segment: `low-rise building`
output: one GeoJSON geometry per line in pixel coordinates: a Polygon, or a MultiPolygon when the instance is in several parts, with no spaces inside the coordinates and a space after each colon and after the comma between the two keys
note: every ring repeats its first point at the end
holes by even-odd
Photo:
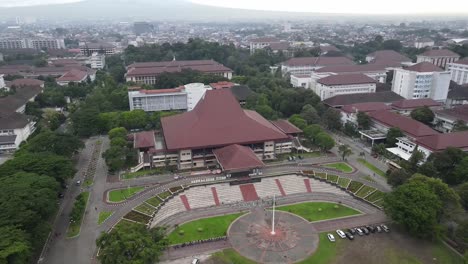
{"type": "Polygon", "coordinates": [[[449,133],[453,131],[455,125],[459,122],[465,125],[468,123],[468,105],[463,105],[448,109],[434,111],[435,116],[433,123],[435,124],[435,128],[440,131],[445,133],[449,133]]]}
{"type": "Polygon", "coordinates": [[[252,39],[250,42],[250,54],[254,54],[256,50],[261,50],[267,47],[271,47],[272,45],[276,45],[282,43],[281,40],[273,37],[262,37],[264,38],[260,38],[252,39]]]}
{"type": "Polygon", "coordinates": [[[134,63],[127,67],[126,80],[128,82],[134,82],[140,84],[146,84],[151,85],[155,84],[158,77],[161,73],[170,72],[179,72],[186,68],[194,71],[198,71],[202,73],[209,74],[218,75],[231,80],[233,71],[221,64],[212,60],[203,60],[181,61],[172,60],[174,61],[134,63]]]}
{"type": "Polygon", "coordinates": [[[102,42],[96,43],[88,42],[86,43],[80,43],[80,54],[88,57],[95,53],[107,55],[113,55],[117,53],[117,50],[115,46],[109,43],[102,42]]]}
{"type": "Polygon", "coordinates": [[[407,99],[412,99],[429,98],[437,101],[444,102],[446,101],[450,83],[450,72],[442,70],[440,67],[428,62],[421,62],[409,67],[401,69],[395,69],[392,85],[392,91],[402,96],[407,99]]]}
{"type": "Polygon", "coordinates": [[[369,63],[373,64],[389,66],[400,67],[405,64],[411,63],[411,59],[395,51],[391,50],[381,50],[370,53],[366,57],[366,61],[369,63]]]}
{"type": "Polygon", "coordinates": [[[346,124],[348,122],[355,124],[357,126],[358,124],[357,119],[357,115],[360,111],[367,114],[375,111],[390,110],[391,110],[391,108],[388,104],[381,102],[368,102],[366,103],[358,103],[354,104],[346,105],[341,108],[341,119],[343,124],[346,124]]]}
{"type": "Polygon", "coordinates": [[[376,81],[373,79],[363,74],[346,74],[344,75],[333,75],[317,80],[317,84],[314,91],[322,100],[324,100],[337,95],[351,94],[368,93],[372,93],[376,91],[376,81]]]}
{"type": "Polygon", "coordinates": [[[435,43],[432,39],[426,38],[423,38],[416,40],[414,44],[414,47],[420,49],[422,48],[433,47],[435,43]]]}
{"type": "Polygon", "coordinates": [[[452,80],[458,84],[462,85],[464,84],[468,84],[468,58],[464,58],[466,59],[459,60],[448,64],[448,70],[450,71],[451,75],[451,80],[452,80]]]}
{"type": "Polygon", "coordinates": [[[399,95],[390,91],[383,91],[385,92],[365,93],[361,94],[337,95],[333,97],[326,99],[322,103],[330,107],[339,109],[347,105],[362,103],[367,103],[382,102],[390,106],[394,102],[404,98],[399,95]]]}
{"type": "Polygon", "coordinates": [[[452,80],[445,105],[447,108],[451,108],[460,105],[468,104],[468,84],[462,85],[455,84],[452,80]]]}
{"type": "Polygon", "coordinates": [[[310,75],[306,74],[302,75],[297,74],[299,75],[291,75],[290,77],[290,81],[292,86],[297,88],[301,87],[306,89],[310,89],[311,87],[311,83],[312,79],[310,75]]]}
{"type": "Polygon", "coordinates": [[[94,52],[89,58],[88,62],[93,70],[94,69],[104,69],[105,65],[105,56],[104,54],[100,54],[96,52],[94,52]]]}
{"type": "Polygon", "coordinates": [[[90,75],[87,71],[83,71],[78,69],[73,69],[69,71],[63,74],[63,75],[56,79],[57,84],[63,86],[67,85],[71,83],[82,83],[88,81],[94,81],[95,77],[95,73],[90,75]]]}
{"type": "Polygon", "coordinates": [[[439,50],[430,50],[423,53],[419,55],[417,55],[417,63],[426,62],[428,62],[440,67],[444,69],[446,69],[447,64],[454,62],[460,59],[460,56],[456,53],[446,49],[441,49],[439,50]]]}
{"type": "Polygon", "coordinates": [[[434,100],[430,99],[402,99],[404,100],[399,100],[392,103],[391,106],[394,111],[400,114],[404,115],[409,116],[413,110],[423,107],[427,107],[433,111],[440,110],[443,108],[443,104],[434,100]]]}
{"type": "Polygon", "coordinates": [[[349,59],[345,57],[300,57],[296,58],[292,58],[282,63],[282,74],[284,75],[288,74],[293,75],[310,75],[315,70],[328,66],[353,65],[355,64],[349,59]]]}

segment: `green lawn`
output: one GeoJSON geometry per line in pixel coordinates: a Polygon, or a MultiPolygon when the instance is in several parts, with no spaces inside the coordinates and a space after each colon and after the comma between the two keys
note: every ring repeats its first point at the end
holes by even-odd
{"type": "Polygon", "coordinates": [[[152,215],[156,210],[156,209],[145,203],[143,203],[134,208],[134,210],[148,215],[152,215]]]}
{"type": "Polygon", "coordinates": [[[358,162],[362,164],[372,171],[378,175],[379,175],[386,178],[386,173],[375,166],[367,161],[359,157],[358,162]]]}
{"type": "Polygon", "coordinates": [[[85,186],[83,187],[88,187],[92,186],[94,182],[93,181],[92,179],[87,179],[85,180],[83,185],[85,186]]]}
{"type": "Polygon", "coordinates": [[[346,173],[351,173],[353,170],[353,168],[349,165],[343,162],[337,162],[339,163],[335,163],[325,164],[321,166],[323,167],[332,168],[343,172],[346,173]]]}
{"type": "Polygon", "coordinates": [[[381,200],[378,200],[374,202],[373,203],[378,206],[381,207],[383,207],[384,201],[384,199],[379,199],[381,200]]]}
{"type": "Polygon", "coordinates": [[[153,169],[143,170],[135,172],[133,172],[125,173],[121,175],[121,179],[130,179],[147,176],[154,175],[160,175],[162,174],[169,173],[175,169],[175,167],[173,166],[169,166],[168,168],[162,167],[153,169]]]}
{"type": "Polygon", "coordinates": [[[186,242],[217,237],[225,236],[228,228],[231,223],[240,216],[243,214],[238,212],[237,214],[233,214],[227,215],[201,219],[189,222],[181,225],[168,235],[168,239],[170,244],[178,244],[186,242]]]}
{"type": "Polygon", "coordinates": [[[132,187],[128,188],[120,189],[110,191],[108,194],[108,201],[113,202],[121,202],[126,200],[136,194],[140,192],[145,188],[143,187],[132,187]]]}
{"type": "Polygon", "coordinates": [[[368,196],[367,198],[366,196],[366,200],[370,202],[374,202],[378,200],[383,198],[384,197],[384,193],[378,190],[368,196]]]}
{"type": "Polygon", "coordinates": [[[140,223],[137,223],[129,221],[125,219],[121,219],[114,227],[113,230],[116,229],[118,229],[124,226],[141,225],[140,223]]]}
{"type": "Polygon", "coordinates": [[[69,225],[67,232],[67,238],[72,238],[78,236],[80,232],[83,216],[83,215],[85,212],[87,205],[88,200],[90,193],[88,192],[82,192],[81,195],[83,195],[83,200],[85,201],[84,206],[83,214],[81,216],[78,220],[72,223],[72,221],[69,225]]]}
{"type": "Polygon", "coordinates": [[[464,262],[462,258],[457,255],[448,248],[441,242],[439,242],[433,246],[431,251],[433,255],[433,257],[437,259],[437,263],[444,263],[459,264],[463,264],[464,262]]]}
{"type": "Polygon", "coordinates": [[[155,207],[156,207],[160,204],[161,204],[162,201],[157,197],[156,196],[151,198],[147,200],[146,199],[146,203],[147,203],[155,207]]]}
{"type": "Polygon", "coordinates": [[[354,193],[359,190],[359,189],[363,184],[363,183],[356,181],[351,181],[351,182],[348,187],[348,190],[352,192],[353,193],[354,193]]]}
{"type": "Polygon", "coordinates": [[[328,174],[327,176],[327,180],[333,183],[337,183],[339,177],[336,175],[328,174]]]}
{"type": "Polygon", "coordinates": [[[364,176],[362,177],[367,181],[375,183],[377,181],[369,175],[364,176]]]}
{"type": "Polygon", "coordinates": [[[166,199],[172,195],[169,191],[166,191],[157,195],[159,196],[162,200],[165,200],[166,199]]]}
{"type": "Polygon", "coordinates": [[[365,185],[356,193],[356,197],[357,196],[361,198],[364,198],[365,197],[371,193],[376,190],[375,188],[365,185]]]}
{"type": "Polygon", "coordinates": [[[229,264],[233,263],[238,264],[256,264],[256,262],[250,260],[244,257],[239,254],[233,249],[225,249],[225,250],[214,253],[210,258],[210,260],[214,263],[229,264]]]}
{"type": "Polygon", "coordinates": [[[291,205],[283,206],[277,208],[278,210],[285,211],[298,215],[306,219],[311,222],[336,218],[355,215],[360,214],[360,212],[348,207],[334,203],[324,202],[307,202],[305,203],[295,204],[291,205]]]}
{"type": "Polygon", "coordinates": [[[330,242],[327,237],[327,233],[319,233],[319,244],[317,249],[315,253],[308,258],[298,263],[301,264],[326,264],[331,263],[336,256],[339,249],[343,244],[343,242],[348,241],[338,238],[336,234],[334,234],[336,242],[330,242]]]}
{"type": "Polygon", "coordinates": [[[113,213],[114,212],[110,212],[104,211],[99,213],[98,221],[98,225],[102,224],[102,223],[110,217],[113,213]]]}
{"type": "Polygon", "coordinates": [[[345,188],[347,188],[350,181],[351,181],[350,179],[341,177],[340,179],[339,177],[338,184],[339,186],[345,188]]]}

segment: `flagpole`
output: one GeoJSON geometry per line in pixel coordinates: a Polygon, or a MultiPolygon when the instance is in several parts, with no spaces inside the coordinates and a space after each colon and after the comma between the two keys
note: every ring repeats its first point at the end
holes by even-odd
{"type": "Polygon", "coordinates": [[[272,228],[271,235],[275,235],[275,196],[274,194],[273,201],[273,211],[272,224],[272,228]]]}

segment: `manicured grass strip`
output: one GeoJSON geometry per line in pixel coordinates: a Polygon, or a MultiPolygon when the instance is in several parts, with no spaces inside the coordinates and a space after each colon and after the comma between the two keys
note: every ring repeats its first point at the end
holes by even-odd
{"type": "Polygon", "coordinates": [[[98,225],[102,224],[102,223],[110,217],[113,213],[113,212],[104,211],[99,213],[98,221],[98,225]]]}
{"type": "Polygon", "coordinates": [[[161,204],[162,201],[157,197],[156,196],[151,198],[147,200],[146,199],[146,203],[147,203],[155,207],[156,207],[160,204],[161,204]]]}
{"type": "Polygon", "coordinates": [[[380,199],[382,200],[375,201],[374,204],[380,207],[383,207],[384,201],[384,199],[380,199]]]}
{"type": "Polygon", "coordinates": [[[86,179],[84,182],[84,187],[88,187],[92,186],[94,182],[93,181],[92,179],[86,179]]]}
{"type": "Polygon", "coordinates": [[[111,202],[120,202],[124,201],[128,199],[139,192],[140,192],[145,188],[143,187],[131,187],[129,188],[119,189],[110,191],[108,194],[108,200],[111,202]]]}
{"type": "Polygon", "coordinates": [[[337,175],[333,175],[329,174],[328,176],[327,174],[327,180],[333,183],[336,183],[337,182],[339,177],[337,175]]]}
{"type": "Polygon", "coordinates": [[[332,219],[342,217],[356,215],[361,213],[353,209],[346,206],[334,203],[324,202],[307,202],[305,203],[295,204],[291,205],[283,206],[276,208],[279,210],[289,212],[300,216],[306,219],[311,222],[332,219]]]}
{"type": "Polygon", "coordinates": [[[225,236],[228,228],[231,223],[240,216],[243,214],[239,213],[227,215],[201,219],[189,222],[181,225],[168,235],[168,239],[170,244],[177,244],[199,240],[217,237],[225,236]]]}
{"type": "Polygon", "coordinates": [[[339,186],[345,188],[347,188],[350,181],[351,181],[350,179],[341,177],[340,179],[339,177],[338,184],[339,186]]]}
{"type": "Polygon", "coordinates": [[[359,157],[358,162],[362,164],[375,173],[381,176],[386,178],[387,177],[385,172],[381,170],[372,164],[365,160],[359,157]]]}
{"type": "Polygon", "coordinates": [[[256,264],[256,262],[250,260],[242,256],[233,249],[225,249],[225,250],[214,253],[210,258],[211,263],[226,263],[245,264],[256,264]]]}
{"type": "Polygon", "coordinates": [[[322,179],[327,179],[327,174],[322,172],[315,172],[315,176],[322,179]]]}
{"type": "Polygon", "coordinates": [[[433,246],[431,251],[434,259],[437,259],[437,263],[446,263],[457,264],[461,264],[465,263],[462,258],[457,255],[441,242],[438,242],[437,244],[433,246]]]}
{"type": "Polygon", "coordinates": [[[147,215],[152,215],[156,210],[156,209],[144,203],[143,203],[133,209],[134,210],[143,213],[147,215]]]}
{"type": "Polygon", "coordinates": [[[121,219],[114,227],[112,230],[118,229],[123,227],[124,226],[141,225],[140,223],[137,223],[129,221],[125,219],[121,219]]]}
{"type": "Polygon", "coordinates": [[[321,165],[324,167],[331,168],[341,171],[345,173],[349,173],[353,171],[353,168],[347,164],[343,162],[338,162],[340,163],[333,163],[321,165]]]}
{"type": "Polygon", "coordinates": [[[165,191],[165,192],[158,194],[159,197],[164,200],[171,196],[172,195],[169,191],[165,191]]]}
{"type": "Polygon", "coordinates": [[[384,193],[378,190],[368,196],[367,198],[366,196],[366,200],[370,202],[374,202],[378,200],[383,198],[384,197],[384,193]]]}
{"type": "Polygon", "coordinates": [[[70,238],[78,236],[80,232],[82,221],[86,208],[89,196],[89,192],[81,192],[77,197],[74,203],[74,206],[70,215],[71,220],[67,231],[67,237],[70,238]]]}
{"type": "Polygon", "coordinates": [[[363,183],[355,181],[352,181],[349,185],[348,190],[352,192],[353,193],[355,193],[363,184],[363,183]]]}
{"type": "Polygon", "coordinates": [[[135,172],[133,172],[125,173],[121,175],[121,179],[130,179],[147,176],[154,175],[158,175],[162,174],[169,173],[175,169],[175,167],[168,167],[167,169],[164,167],[159,167],[161,168],[157,168],[146,170],[142,170],[135,172]]]}
{"type": "Polygon", "coordinates": [[[339,251],[342,246],[348,240],[341,239],[334,234],[336,242],[330,242],[327,237],[327,233],[319,233],[319,244],[317,249],[315,253],[311,256],[303,261],[299,262],[299,264],[324,264],[333,263],[333,261],[337,256],[339,251]]]}
{"type": "Polygon", "coordinates": [[[122,218],[130,220],[144,224],[148,223],[151,218],[151,217],[141,213],[135,211],[131,211],[122,218]]]}
{"type": "Polygon", "coordinates": [[[357,196],[361,198],[364,198],[365,197],[371,193],[376,190],[375,188],[365,185],[356,193],[356,197],[357,196]]]}

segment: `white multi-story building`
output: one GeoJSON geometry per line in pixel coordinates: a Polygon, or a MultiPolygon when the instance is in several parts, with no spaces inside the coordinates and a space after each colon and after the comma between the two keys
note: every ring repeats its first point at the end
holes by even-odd
{"type": "Polygon", "coordinates": [[[304,75],[291,75],[290,77],[290,81],[293,87],[299,88],[300,87],[307,89],[310,89],[311,87],[311,76],[306,74],[304,75]]]}
{"type": "Polygon", "coordinates": [[[322,100],[338,95],[349,94],[370,93],[374,93],[376,90],[376,81],[373,79],[363,74],[347,74],[343,75],[332,75],[318,80],[316,85],[314,91],[322,100]]]}
{"type": "Polygon", "coordinates": [[[458,54],[446,49],[443,49],[439,50],[430,50],[423,53],[419,55],[417,55],[417,63],[426,62],[428,62],[445,69],[447,64],[457,61],[460,57],[458,54]]]}
{"type": "Polygon", "coordinates": [[[297,58],[292,58],[282,63],[282,74],[284,75],[288,74],[293,75],[310,75],[314,71],[321,68],[328,66],[354,65],[354,63],[349,59],[345,57],[299,57],[297,58]]]}
{"type": "Polygon", "coordinates": [[[4,39],[0,40],[0,49],[23,49],[27,48],[36,49],[41,49],[45,48],[50,49],[64,49],[65,47],[64,39],[44,38],[27,38],[23,39],[4,39]]]}
{"type": "Polygon", "coordinates": [[[130,110],[141,109],[147,112],[162,111],[183,110],[191,111],[208,90],[212,90],[211,86],[200,83],[192,83],[181,87],[170,89],[144,90],[128,91],[129,98],[130,110]]]}
{"type": "Polygon", "coordinates": [[[117,50],[115,46],[109,43],[80,43],[80,54],[84,56],[90,56],[94,53],[97,53],[107,55],[113,55],[117,53],[117,50]]]}
{"type": "Polygon", "coordinates": [[[105,65],[105,56],[104,54],[100,54],[96,52],[94,52],[91,56],[90,58],[89,56],[89,61],[88,61],[91,66],[92,69],[104,69],[105,65]]]}
{"type": "Polygon", "coordinates": [[[414,47],[419,49],[429,47],[433,47],[435,44],[436,43],[432,40],[427,38],[423,38],[415,41],[414,46],[414,47]]]}
{"type": "Polygon", "coordinates": [[[262,38],[252,39],[250,42],[250,53],[253,54],[254,54],[256,50],[261,50],[273,44],[276,44],[281,43],[281,40],[271,37],[266,37],[262,38]]]}
{"type": "Polygon", "coordinates": [[[2,74],[0,74],[0,90],[5,88],[6,87],[4,79],[4,75],[2,74]]]}
{"type": "Polygon", "coordinates": [[[450,72],[445,71],[431,63],[427,62],[422,62],[404,69],[395,69],[393,82],[392,85],[392,91],[400,95],[406,99],[412,99],[429,98],[443,103],[447,98],[450,82],[450,72]]]}
{"type": "Polygon", "coordinates": [[[27,48],[26,40],[24,39],[0,39],[0,49],[20,49],[27,48]]]}
{"type": "Polygon", "coordinates": [[[435,128],[440,131],[445,133],[449,133],[453,131],[454,127],[457,122],[461,122],[466,125],[468,122],[468,105],[461,105],[455,107],[451,109],[447,109],[435,111],[434,112],[435,115],[433,123],[435,124],[435,128]]]}
{"type": "Polygon", "coordinates": [[[448,70],[450,71],[451,75],[451,79],[458,84],[462,85],[463,84],[467,84],[468,82],[468,59],[463,59],[448,64],[448,70]]]}

